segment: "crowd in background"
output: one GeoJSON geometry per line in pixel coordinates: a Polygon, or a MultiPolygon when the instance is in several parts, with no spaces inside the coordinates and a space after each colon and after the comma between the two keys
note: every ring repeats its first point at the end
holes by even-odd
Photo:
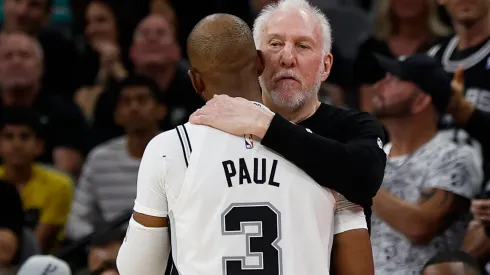
{"type": "MultiPolygon", "coordinates": [[[[189,66],[186,60],[186,39],[195,24],[206,15],[221,12],[237,15],[251,25],[255,17],[271,0],[221,0],[198,1],[176,0],[3,0],[0,40],[0,157],[0,274],[14,274],[29,257],[38,254],[56,254],[79,242],[65,259],[73,270],[82,274],[116,274],[115,260],[124,236],[124,226],[95,234],[133,207],[139,163],[148,142],[159,133],[184,123],[204,102],[195,91],[187,74],[189,66]]],[[[469,201],[482,195],[486,185],[484,166],[486,162],[485,145],[475,141],[467,145],[449,145],[441,142],[438,148],[415,153],[388,165],[382,189],[374,201],[372,235],[375,264],[390,262],[399,265],[416,263],[422,266],[436,255],[427,265],[456,260],[471,265],[476,259],[482,268],[490,258],[490,239],[486,238],[484,218],[471,220],[469,201]],[[456,206],[452,205],[443,213],[426,216],[427,222],[415,214],[405,218],[412,226],[393,220],[397,210],[386,206],[386,189],[411,204],[416,202],[409,191],[390,188],[390,180],[424,181],[417,176],[430,178],[433,185],[455,194],[463,201],[456,206]],[[430,175],[413,175],[417,165],[432,169],[430,175]],[[463,250],[474,258],[441,254],[453,250],[463,250]]],[[[331,74],[320,90],[320,100],[345,108],[352,108],[374,113],[381,119],[395,115],[383,113],[377,106],[375,98],[381,93],[386,101],[406,97],[401,86],[390,79],[376,61],[375,53],[391,58],[437,50],[435,46],[448,40],[458,28],[453,25],[461,8],[447,5],[450,1],[418,0],[310,0],[326,13],[332,26],[334,64],[331,74]]],[[[410,141],[438,126],[433,117],[423,114],[409,119],[390,120],[385,126],[392,139],[410,141]]],[[[488,0],[476,0],[481,16],[489,17],[490,5],[488,0]]],[[[449,109],[458,122],[459,108],[454,103],[449,109]]],[[[430,142],[444,138],[442,134],[430,142]]],[[[484,76],[490,82],[490,72],[484,76]]],[[[469,100],[479,108],[478,102],[469,100]]]]}

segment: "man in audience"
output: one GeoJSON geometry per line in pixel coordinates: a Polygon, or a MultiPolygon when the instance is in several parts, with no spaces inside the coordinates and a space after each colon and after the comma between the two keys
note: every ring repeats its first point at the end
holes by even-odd
{"type": "MultiPolygon", "coordinates": [[[[162,123],[162,129],[169,129],[186,122],[190,114],[200,107],[204,104],[203,100],[194,92],[191,82],[187,74],[188,66],[181,59],[180,52],[180,48],[175,39],[175,26],[170,25],[169,21],[163,15],[157,14],[153,14],[148,16],[140,22],[135,31],[131,48],[130,55],[135,67],[134,72],[150,78],[157,84],[169,108],[167,117],[162,123]]],[[[108,94],[102,94],[96,105],[94,125],[96,133],[95,141],[97,144],[115,136],[122,134],[119,128],[115,127],[112,117],[112,112],[111,103],[108,94]]]]}
{"type": "Polygon", "coordinates": [[[35,159],[43,150],[43,143],[41,135],[42,127],[40,119],[35,112],[26,107],[5,107],[2,113],[0,127],[0,153],[3,163],[0,167],[0,177],[16,186],[21,195],[26,216],[26,225],[34,230],[43,251],[48,251],[53,248],[59,235],[63,228],[67,219],[72,199],[72,183],[69,177],[64,174],[53,169],[35,164],[35,159]]]}
{"type": "Polygon", "coordinates": [[[65,172],[77,175],[83,161],[83,153],[86,147],[87,126],[79,108],[72,101],[66,101],[56,96],[41,93],[41,77],[43,73],[42,65],[43,55],[42,48],[36,40],[22,33],[3,34],[0,38],[0,107],[20,105],[30,107],[38,112],[45,129],[45,152],[39,157],[39,161],[47,163],[54,163],[55,167],[65,172]]]}
{"type": "Polygon", "coordinates": [[[157,85],[150,79],[140,76],[131,76],[120,83],[117,94],[111,97],[116,103],[116,111],[114,117],[117,124],[124,128],[125,135],[110,140],[98,146],[91,151],[83,168],[79,183],[77,187],[72,212],[70,216],[67,233],[71,239],[78,239],[92,232],[95,222],[108,221],[118,216],[121,212],[132,208],[136,195],[136,179],[141,158],[148,142],[159,133],[159,122],[166,116],[166,108],[162,105],[160,97],[161,95],[157,85]]]}
{"type": "Polygon", "coordinates": [[[441,252],[437,254],[428,261],[423,268],[422,275],[482,275],[480,269],[476,260],[468,254],[458,251],[453,252],[441,252]]]}
{"type": "Polygon", "coordinates": [[[74,44],[70,42],[60,33],[46,28],[49,22],[51,15],[51,11],[53,4],[53,0],[2,0],[4,18],[2,26],[2,31],[7,33],[16,32],[23,32],[39,40],[43,50],[45,58],[44,59],[43,92],[50,93],[62,94],[70,98],[76,87],[74,87],[74,74],[76,53],[74,44]]]}
{"type": "Polygon", "coordinates": [[[426,261],[439,251],[459,249],[469,220],[468,209],[470,200],[478,193],[482,176],[481,165],[468,146],[458,146],[437,134],[437,122],[440,115],[444,114],[449,103],[451,90],[450,79],[437,61],[424,54],[417,54],[400,61],[377,56],[379,63],[389,74],[379,83],[379,94],[373,100],[373,112],[382,122],[388,131],[391,141],[385,148],[388,158],[382,187],[374,199],[373,209],[372,242],[376,271],[378,275],[416,274],[421,271],[426,261]]]}
{"type": "MultiPolygon", "coordinates": [[[[490,112],[490,83],[488,80],[490,77],[489,63],[490,53],[490,0],[479,0],[463,2],[456,0],[438,0],[439,4],[443,5],[451,18],[455,31],[455,35],[442,43],[433,47],[429,52],[433,56],[442,63],[445,71],[451,74],[455,73],[460,65],[465,72],[465,80],[464,82],[466,98],[476,106],[479,110],[490,112]]],[[[490,147],[480,147],[477,141],[471,139],[471,134],[469,135],[461,129],[457,128],[451,116],[445,116],[442,120],[442,127],[447,130],[443,132],[449,138],[462,143],[471,144],[481,154],[481,148],[485,162],[490,161],[490,147]]]]}
{"type": "Polygon", "coordinates": [[[0,179],[0,209],[3,209],[0,215],[0,274],[15,274],[16,267],[19,263],[19,255],[21,243],[22,229],[24,221],[24,214],[22,206],[22,202],[19,194],[14,185],[0,179]]]}

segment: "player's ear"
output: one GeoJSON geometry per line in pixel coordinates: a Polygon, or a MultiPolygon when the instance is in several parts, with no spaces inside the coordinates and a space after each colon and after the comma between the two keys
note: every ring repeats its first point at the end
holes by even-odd
{"type": "Polygon", "coordinates": [[[188,71],[188,74],[191,80],[193,86],[197,93],[201,95],[205,88],[204,84],[201,77],[199,73],[192,69],[188,71]]]}
{"type": "Polygon", "coordinates": [[[257,51],[257,72],[258,76],[261,76],[265,68],[264,61],[264,59],[262,51],[258,50],[257,51]]]}
{"type": "Polygon", "coordinates": [[[322,82],[326,80],[328,77],[333,64],[333,55],[330,53],[326,53],[323,62],[324,69],[323,67],[323,73],[321,74],[321,78],[320,78],[322,82]]]}

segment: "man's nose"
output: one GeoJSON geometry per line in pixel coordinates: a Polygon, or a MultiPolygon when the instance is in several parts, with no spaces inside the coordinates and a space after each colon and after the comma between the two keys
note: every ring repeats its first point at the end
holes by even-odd
{"type": "Polygon", "coordinates": [[[288,68],[293,67],[296,65],[296,52],[294,46],[289,44],[286,44],[282,50],[281,53],[281,58],[280,62],[282,67],[288,68]]]}

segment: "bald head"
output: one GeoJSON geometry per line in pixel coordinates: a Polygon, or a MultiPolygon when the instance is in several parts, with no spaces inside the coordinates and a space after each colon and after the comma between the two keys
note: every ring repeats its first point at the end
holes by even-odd
{"type": "Polygon", "coordinates": [[[255,63],[257,58],[257,53],[254,42],[252,32],[246,23],[238,17],[227,14],[215,14],[206,17],[199,22],[194,28],[188,38],[187,45],[188,56],[192,67],[194,69],[205,77],[211,74],[234,73],[243,71],[246,67],[255,63]]]}

